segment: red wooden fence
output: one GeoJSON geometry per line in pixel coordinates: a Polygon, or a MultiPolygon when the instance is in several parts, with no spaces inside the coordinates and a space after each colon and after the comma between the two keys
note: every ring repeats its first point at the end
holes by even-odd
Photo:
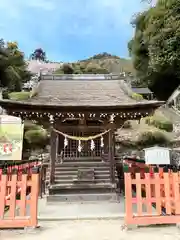
{"type": "MultiPolygon", "coordinates": [[[[18,165],[7,166],[7,175],[8,179],[11,178],[12,170],[13,169],[17,169],[17,172],[18,176],[21,176],[25,170],[28,176],[32,174],[32,168],[38,166],[42,165],[41,164],[41,162],[35,161],[32,162],[29,162],[18,165]]],[[[11,188],[9,187],[7,187],[7,194],[6,199],[9,199],[10,197],[11,192],[11,188]]],[[[4,168],[0,168],[0,180],[1,180],[3,169],[4,168]]],[[[18,188],[17,193],[18,194],[20,193],[21,189],[22,188],[18,188]]]]}
{"type": "Polygon", "coordinates": [[[37,227],[38,222],[37,221],[37,208],[38,204],[39,182],[39,168],[37,167],[32,169],[32,174],[30,175],[24,170],[22,175],[18,175],[18,169],[12,169],[11,174],[8,174],[6,170],[3,171],[1,176],[0,183],[0,228],[16,228],[33,227],[37,227]],[[20,197],[17,201],[17,195],[18,189],[21,189],[20,193],[20,197]],[[9,206],[9,211],[5,212],[5,206],[9,206]],[[7,192],[10,188],[10,195],[7,199],[7,192]],[[27,189],[30,188],[30,192],[27,197],[27,189]]]}
{"type": "Polygon", "coordinates": [[[177,223],[180,222],[180,172],[176,170],[160,169],[155,168],[155,170],[151,169],[144,169],[144,175],[139,172],[132,174],[135,170],[128,167],[124,168],[125,184],[125,194],[126,212],[126,216],[125,220],[127,225],[130,224],[140,225],[159,224],[177,223]],[[133,213],[133,203],[137,208],[137,213],[133,213]],[[134,188],[136,193],[134,193],[134,188]]]}

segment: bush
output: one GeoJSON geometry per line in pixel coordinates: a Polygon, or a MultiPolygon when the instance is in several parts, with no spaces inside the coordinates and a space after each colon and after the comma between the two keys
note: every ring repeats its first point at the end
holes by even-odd
{"type": "Polygon", "coordinates": [[[47,139],[47,131],[44,129],[41,129],[37,130],[30,130],[25,133],[25,138],[28,142],[28,143],[32,144],[32,143],[36,144],[47,139]]]}
{"type": "Polygon", "coordinates": [[[64,63],[61,69],[62,69],[63,73],[66,74],[73,74],[74,72],[74,71],[71,65],[70,64],[66,64],[64,63]]]}
{"type": "Polygon", "coordinates": [[[138,136],[137,143],[138,144],[142,146],[150,146],[158,144],[159,145],[163,145],[169,143],[169,139],[167,137],[163,132],[157,131],[147,131],[142,133],[138,136]]]}
{"type": "Polygon", "coordinates": [[[145,119],[145,123],[149,125],[152,125],[161,130],[167,131],[168,132],[172,132],[173,130],[173,123],[164,117],[163,116],[159,117],[161,116],[155,116],[151,117],[146,117],[145,119]]]}
{"type": "Polygon", "coordinates": [[[134,92],[131,96],[133,99],[138,101],[143,100],[143,96],[139,94],[135,93],[134,92]]]}
{"type": "Polygon", "coordinates": [[[46,130],[44,129],[41,129],[37,130],[30,130],[25,132],[24,137],[25,141],[27,142],[31,149],[36,148],[36,149],[40,148],[44,148],[47,144],[48,140],[48,135],[46,130]]]}
{"type": "Polygon", "coordinates": [[[42,127],[38,125],[33,123],[34,122],[29,121],[25,121],[24,124],[24,130],[25,132],[31,130],[41,130],[42,128],[42,127]]]}
{"type": "Polygon", "coordinates": [[[173,123],[170,121],[166,119],[156,119],[155,117],[155,124],[154,122],[155,127],[159,128],[160,129],[168,132],[172,132],[173,130],[173,123]]]}
{"type": "Polygon", "coordinates": [[[151,125],[153,125],[154,119],[153,121],[153,117],[145,117],[144,119],[146,124],[151,125]]]}
{"type": "Polygon", "coordinates": [[[125,121],[127,122],[124,122],[123,128],[127,129],[132,128],[131,122],[129,121],[125,121]]]}
{"type": "Polygon", "coordinates": [[[43,149],[48,143],[48,134],[46,130],[39,125],[32,123],[34,122],[29,121],[25,121],[24,126],[24,131],[23,148],[23,154],[30,150],[35,149],[43,149]]]}
{"type": "Polygon", "coordinates": [[[9,99],[9,91],[7,90],[3,90],[2,93],[2,98],[5,99],[9,99]]]}
{"type": "Polygon", "coordinates": [[[14,100],[26,100],[30,98],[30,92],[12,92],[10,93],[9,94],[9,99],[14,100]]]}

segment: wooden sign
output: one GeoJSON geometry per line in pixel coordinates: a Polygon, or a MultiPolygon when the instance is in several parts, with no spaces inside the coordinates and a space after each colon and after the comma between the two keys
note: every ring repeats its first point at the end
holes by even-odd
{"type": "Polygon", "coordinates": [[[94,180],[94,169],[88,168],[79,168],[78,171],[78,180],[81,181],[90,181],[94,180]]]}
{"type": "Polygon", "coordinates": [[[17,160],[18,161],[22,159],[22,151],[23,141],[24,125],[22,122],[21,118],[16,117],[7,115],[0,115],[0,161],[11,161],[9,160],[15,161],[17,160]]]}
{"type": "Polygon", "coordinates": [[[168,148],[160,147],[157,146],[153,147],[144,149],[145,153],[145,160],[146,164],[153,165],[169,165],[170,163],[170,149],[168,148]]]}

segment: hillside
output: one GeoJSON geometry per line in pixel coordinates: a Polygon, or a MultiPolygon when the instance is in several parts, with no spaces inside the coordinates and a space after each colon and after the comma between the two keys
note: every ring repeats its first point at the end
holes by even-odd
{"type": "Polygon", "coordinates": [[[109,72],[117,73],[125,71],[126,72],[134,73],[134,70],[131,61],[132,60],[121,58],[117,56],[106,53],[101,53],[103,54],[98,54],[88,59],[80,61],[82,63],[87,63],[97,64],[106,69],[108,69],[109,72]]]}
{"type": "MultiPolygon", "coordinates": [[[[134,70],[132,65],[131,60],[121,58],[117,56],[112,55],[107,53],[101,53],[103,54],[98,54],[93,56],[93,57],[75,62],[69,63],[71,66],[75,74],[88,73],[93,73],[97,74],[104,73],[117,73],[121,72],[134,73],[134,70]]],[[[57,70],[56,73],[63,73],[63,69],[61,68],[57,70]]]]}
{"type": "MultiPolygon", "coordinates": [[[[73,69],[73,73],[77,74],[86,73],[116,73],[123,72],[130,73],[134,73],[134,70],[132,65],[131,60],[121,58],[117,56],[106,53],[101,53],[103,54],[98,54],[93,56],[93,57],[75,62],[68,63],[72,68],[73,69]]],[[[27,61],[28,66],[28,70],[32,72],[33,73],[38,73],[40,70],[45,73],[49,73],[54,72],[63,74],[64,73],[62,68],[63,64],[62,62],[57,63],[49,62],[42,62],[34,60],[29,60],[31,61],[27,61]]]]}

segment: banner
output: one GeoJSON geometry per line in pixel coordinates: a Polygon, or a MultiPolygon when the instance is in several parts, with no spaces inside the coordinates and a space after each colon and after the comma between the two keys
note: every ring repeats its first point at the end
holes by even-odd
{"type": "Polygon", "coordinates": [[[20,161],[22,158],[23,138],[24,129],[24,125],[22,122],[21,118],[16,117],[12,116],[4,115],[0,115],[0,161],[20,161]]]}

